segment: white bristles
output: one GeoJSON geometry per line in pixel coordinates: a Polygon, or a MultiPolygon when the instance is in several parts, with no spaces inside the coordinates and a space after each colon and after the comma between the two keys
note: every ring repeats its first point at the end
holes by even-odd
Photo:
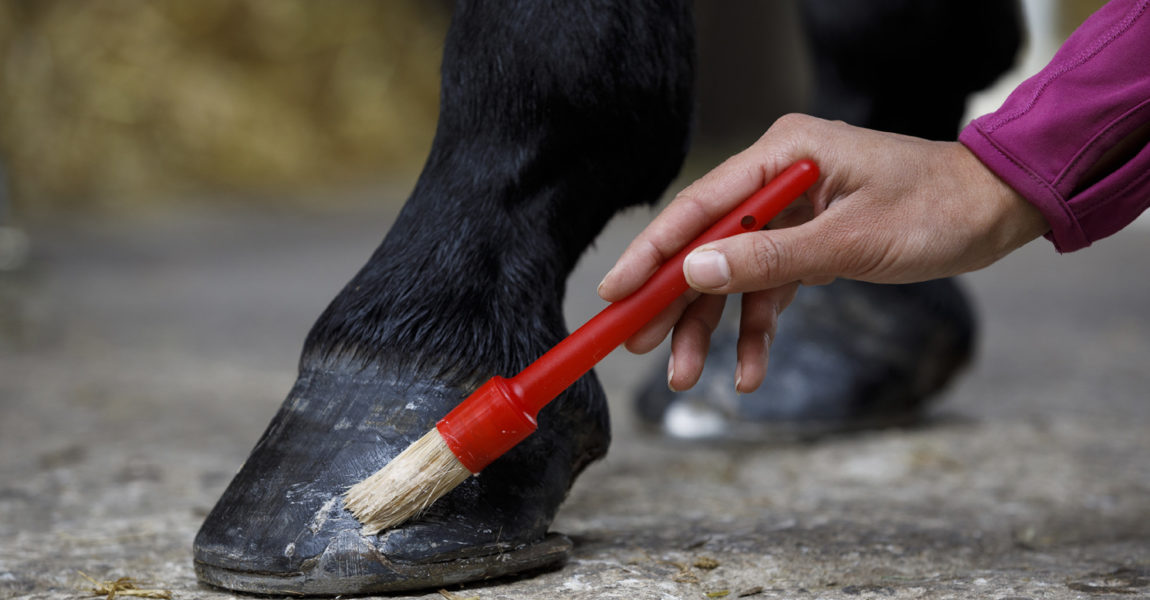
{"type": "Polygon", "coordinates": [[[377,472],[350,488],[345,494],[344,505],[363,526],[364,535],[372,535],[400,524],[421,512],[461,483],[472,473],[459,462],[437,430],[433,428],[377,472]]]}

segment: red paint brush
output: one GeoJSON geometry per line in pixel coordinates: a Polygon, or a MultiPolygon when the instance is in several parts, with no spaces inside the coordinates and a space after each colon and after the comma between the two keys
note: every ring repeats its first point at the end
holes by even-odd
{"type": "Polygon", "coordinates": [[[658,269],[642,287],[626,298],[610,305],[510,380],[497,376],[482,385],[421,438],[377,472],[348,490],[344,504],[364,526],[364,534],[374,534],[410,519],[534,432],[537,412],[689,289],[683,273],[683,260],[690,251],[704,243],[762,228],[800,195],[819,177],[815,163],[805,159],[791,166],[716,223],[658,269]]]}

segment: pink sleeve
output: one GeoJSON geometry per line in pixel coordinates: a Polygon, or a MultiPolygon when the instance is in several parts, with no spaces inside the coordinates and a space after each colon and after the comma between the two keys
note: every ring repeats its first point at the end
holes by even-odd
{"type": "Polygon", "coordinates": [[[1150,204],[1150,145],[1145,145],[1122,164],[1096,181],[1084,181],[1088,171],[1106,151],[1150,122],[1150,0],[1112,0],[1077,29],[1043,70],[1019,86],[996,112],[978,118],[963,130],[959,139],[989,168],[1042,212],[1053,229],[1047,236],[1061,253],[1080,249],[1125,227],[1150,204]]]}

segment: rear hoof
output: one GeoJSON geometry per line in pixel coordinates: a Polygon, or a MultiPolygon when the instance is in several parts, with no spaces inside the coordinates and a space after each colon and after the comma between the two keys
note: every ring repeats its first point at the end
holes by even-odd
{"type": "Polygon", "coordinates": [[[667,389],[665,373],[660,369],[651,376],[639,391],[636,407],[641,420],[672,437],[687,439],[719,439],[754,441],[776,438],[807,438],[848,431],[904,425],[919,421],[932,398],[967,365],[973,352],[976,325],[967,299],[952,279],[905,285],[879,285],[841,279],[827,286],[801,288],[795,300],[780,319],[765,382],[751,394],[736,394],[731,376],[735,363],[735,332],[726,327],[716,334],[700,382],[689,391],[676,393],[667,389]]]}

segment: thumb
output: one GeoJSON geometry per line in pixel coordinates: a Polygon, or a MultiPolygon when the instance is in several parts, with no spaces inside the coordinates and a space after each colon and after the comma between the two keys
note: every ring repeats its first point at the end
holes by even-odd
{"type": "Polygon", "coordinates": [[[688,254],[684,262],[684,274],[689,285],[700,292],[715,294],[728,294],[775,288],[792,282],[806,280],[825,280],[841,274],[840,261],[845,252],[840,248],[832,250],[823,238],[815,221],[810,221],[802,225],[781,229],[759,231],[746,233],[703,245],[688,254]]]}

